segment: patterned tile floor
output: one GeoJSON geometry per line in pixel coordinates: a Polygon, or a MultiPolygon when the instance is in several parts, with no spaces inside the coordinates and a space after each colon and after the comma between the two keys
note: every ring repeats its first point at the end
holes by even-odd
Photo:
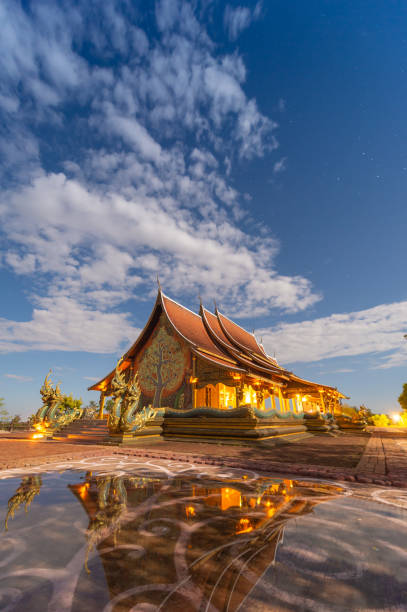
{"type": "Polygon", "coordinates": [[[402,489],[294,477],[289,475],[263,476],[255,471],[131,456],[110,454],[102,457],[73,458],[26,469],[19,467],[0,471],[0,519],[8,528],[0,534],[0,610],[20,612],[30,610],[55,612],[116,611],[253,611],[407,611],[407,493],[402,489]]]}

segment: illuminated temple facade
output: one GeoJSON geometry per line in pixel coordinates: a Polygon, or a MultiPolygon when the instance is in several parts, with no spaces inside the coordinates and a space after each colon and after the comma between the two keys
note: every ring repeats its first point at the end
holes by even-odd
{"type": "MultiPolygon", "coordinates": [[[[345,397],[335,388],[304,380],[280,366],[275,359],[269,356],[253,334],[245,330],[216,309],[214,314],[201,305],[198,315],[168,297],[159,289],[154,307],[147,323],[136,341],[122,358],[118,368],[129,381],[137,374],[140,389],[139,406],[151,406],[155,409],[165,408],[164,420],[167,433],[186,435],[196,426],[197,419],[205,418],[206,426],[211,419],[219,419],[211,429],[216,429],[223,417],[237,417],[220,428],[225,430],[239,427],[239,419],[257,420],[258,424],[251,429],[258,432],[254,437],[268,437],[281,421],[297,434],[304,430],[304,413],[316,413],[332,420],[340,411],[340,398],[345,397]],[[186,426],[187,418],[191,419],[191,426],[186,426]]],[[[101,392],[101,418],[105,397],[113,396],[115,370],[89,388],[101,392]]],[[[205,433],[202,429],[201,435],[212,437],[207,427],[205,433]]]]}

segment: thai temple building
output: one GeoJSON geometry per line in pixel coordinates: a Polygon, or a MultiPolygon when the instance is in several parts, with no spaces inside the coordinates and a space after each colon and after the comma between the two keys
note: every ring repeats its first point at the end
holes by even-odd
{"type": "Polygon", "coordinates": [[[159,287],[155,304],[146,325],[135,342],[112,371],[89,389],[101,392],[99,417],[103,418],[105,398],[113,397],[118,410],[121,401],[120,416],[121,427],[116,418],[115,432],[130,437],[137,435],[158,435],[162,430],[165,438],[241,439],[265,439],[279,437],[297,439],[307,434],[310,429],[327,431],[335,427],[335,416],[341,413],[340,399],[344,397],[336,388],[305,380],[280,366],[275,359],[269,356],[253,334],[240,327],[217,309],[212,313],[201,305],[199,315],[166,296],[159,287]],[[123,409],[127,392],[133,402],[131,410],[123,409]],[[131,422],[139,414],[138,425],[133,427],[131,422]],[[142,411],[145,419],[139,422],[142,411]],[[129,422],[124,423],[124,412],[129,422]]]}

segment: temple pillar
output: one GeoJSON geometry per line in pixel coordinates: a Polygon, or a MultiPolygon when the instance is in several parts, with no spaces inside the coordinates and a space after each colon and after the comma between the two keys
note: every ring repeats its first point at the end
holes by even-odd
{"type": "Polygon", "coordinates": [[[196,408],[197,403],[197,399],[196,378],[196,356],[193,356],[192,359],[192,408],[196,408]]]}
{"type": "Polygon", "coordinates": [[[280,386],[278,390],[279,392],[279,398],[280,410],[283,414],[285,411],[285,405],[283,396],[281,390],[280,386]]]}
{"type": "Polygon", "coordinates": [[[274,393],[274,390],[272,390],[271,393],[271,401],[273,410],[276,411],[276,405],[274,393]]]}
{"type": "Polygon", "coordinates": [[[321,403],[323,410],[324,414],[328,413],[327,412],[327,411],[323,395],[323,391],[320,390],[319,392],[321,401],[321,403]]]}
{"type": "Polygon", "coordinates": [[[104,417],[103,413],[105,400],[105,395],[104,391],[101,391],[100,396],[99,404],[99,408],[98,419],[103,419],[104,417]]]}

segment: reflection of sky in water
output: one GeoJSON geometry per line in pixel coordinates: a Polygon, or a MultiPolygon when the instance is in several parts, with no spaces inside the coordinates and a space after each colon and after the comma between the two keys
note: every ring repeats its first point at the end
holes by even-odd
{"type": "Polygon", "coordinates": [[[147,465],[133,461],[120,461],[120,472],[111,464],[100,461],[94,472],[90,472],[92,460],[80,464],[88,470],[23,474],[13,477],[18,471],[3,472],[0,481],[0,519],[4,525],[9,503],[8,529],[0,535],[0,610],[16,611],[152,610],[281,610],[407,610],[407,506],[405,493],[391,489],[338,486],[325,482],[265,478],[235,470],[223,473],[216,467],[198,471],[173,463],[154,461],[147,465]]]}

